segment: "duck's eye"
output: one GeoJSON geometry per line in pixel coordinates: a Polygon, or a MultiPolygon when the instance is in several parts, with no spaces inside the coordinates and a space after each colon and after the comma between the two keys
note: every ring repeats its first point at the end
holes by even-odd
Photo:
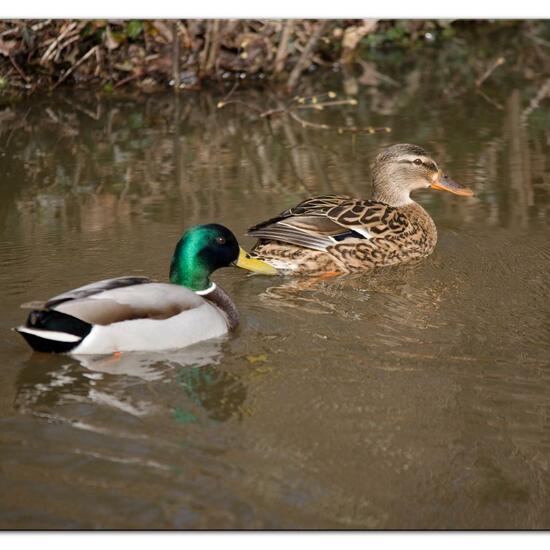
{"type": "Polygon", "coordinates": [[[421,159],[418,158],[413,161],[415,165],[419,166],[423,164],[421,159]]]}
{"type": "Polygon", "coordinates": [[[226,241],[225,237],[221,236],[217,236],[219,237],[216,237],[216,243],[220,245],[224,245],[226,242],[226,241]]]}

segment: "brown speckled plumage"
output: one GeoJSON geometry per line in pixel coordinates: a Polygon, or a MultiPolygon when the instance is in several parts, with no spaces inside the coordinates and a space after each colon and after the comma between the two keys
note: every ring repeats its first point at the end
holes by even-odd
{"type": "Polygon", "coordinates": [[[437,230],[431,217],[421,206],[410,199],[409,195],[414,189],[430,187],[443,188],[458,194],[471,195],[471,191],[447,179],[437,167],[436,163],[419,147],[406,144],[399,144],[383,150],[376,159],[372,169],[373,175],[374,200],[357,199],[342,195],[324,195],[308,199],[276,216],[249,229],[248,234],[259,239],[250,253],[281,270],[302,274],[319,275],[329,272],[354,272],[406,262],[428,256],[433,250],[437,241],[437,230]]]}

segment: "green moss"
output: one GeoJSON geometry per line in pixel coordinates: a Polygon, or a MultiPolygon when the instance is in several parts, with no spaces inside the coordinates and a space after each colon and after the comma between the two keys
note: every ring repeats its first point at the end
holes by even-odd
{"type": "Polygon", "coordinates": [[[143,29],[143,24],[141,21],[135,20],[131,20],[127,25],[125,31],[126,31],[126,35],[131,39],[135,39],[142,33],[143,29]]]}
{"type": "Polygon", "coordinates": [[[191,412],[181,407],[176,407],[173,412],[174,419],[178,422],[184,424],[193,423],[198,421],[197,417],[191,412]]]}

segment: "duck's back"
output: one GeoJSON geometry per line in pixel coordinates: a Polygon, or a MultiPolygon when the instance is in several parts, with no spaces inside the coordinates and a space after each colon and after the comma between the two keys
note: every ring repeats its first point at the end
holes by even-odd
{"type": "Polygon", "coordinates": [[[17,329],[34,349],[39,351],[68,352],[75,354],[100,354],[121,351],[158,350],[183,347],[202,340],[223,335],[228,329],[226,317],[218,308],[191,290],[178,285],[155,282],[142,278],[133,282],[128,277],[97,282],[68,292],[47,301],[43,308],[30,311],[26,325],[17,329]]]}
{"type": "Polygon", "coordinates": [[[251,228],[247,233],[260,239],[251,252],[279,269],[315,275],[331,271],[344,272],[357,271],[404,262],[423,257],[432,252],[438,237],[433,220],[421,206],[414,202],[401,207],[392,207],[379,201],[355,199],[340,195],[325,195],[305,200],[295,207],[286,210],[278,216],[251,228]]]}

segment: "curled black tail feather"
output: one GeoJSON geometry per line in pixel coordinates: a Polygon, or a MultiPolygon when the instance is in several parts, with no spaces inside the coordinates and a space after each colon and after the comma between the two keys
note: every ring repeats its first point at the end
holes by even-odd
{"type": "Polygon", "coordinates": [[[18,328],[14,329],[19,332],[33,350],[41,352],[52,353],[66,353],[70,351],[80,344],[81,340],[74,342],[65,342],[47,338],[24,331],[24,327],[20,329],[18,328]]]}
{"type": "Polygon", "coordinates": [[[54,353],[65,353],[78,346],[85,337],[89,334],[92,329],[92,325],[73,316],[54,310],[45,309],[47,310],[34,310],[30,312],[25,326],[16,329],[35,351],[54,353]],[[54,333],[61,333],[73,335],[77,338],[73,341],[65,341],[58,339],[54,333]],[[48,332],[52,332],[51,338],[48,336],[48,332]],[[27,327],[29,331],[25,330],[27,327]]]}
{"type": "Polygon", "coordinates": [[[91,324],[71,315],[52,309],[47,309],[43,310],[32,310],[28,315],[26,326],[39,329],[68,333],[83,338],[88,335],[92,328],[91,324]]]}

